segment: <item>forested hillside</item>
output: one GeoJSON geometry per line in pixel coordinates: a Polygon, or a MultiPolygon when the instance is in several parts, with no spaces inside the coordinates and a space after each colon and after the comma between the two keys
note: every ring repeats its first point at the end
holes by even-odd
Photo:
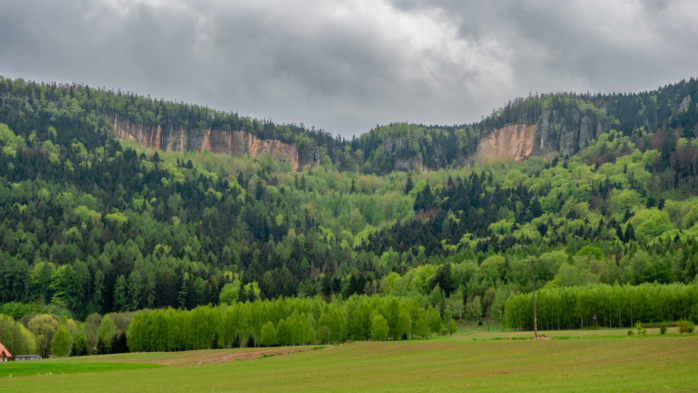
{"type": "MultiPolygon", "coordinates": [[[[191,309],[201,306],[298,296],[346,299],[353,295],[391,295],[433,307],[442,318],[503,319],[507,301],[513,293],[531,291],[530,261],[535,261],[536,284],[553,292],[597,285],[635,286],[643,283],[685,285],[688,302],[697,303],[695,284],[698,271],[698,178],[698,83],[694,78],[647,93],[602,95],[548,94],[515,100],[479,123],[459,126],[423,126],[398,123],[377,128],[351,141],[292,125],[280,125],[199,107],[72,85],[47,85],[0,79],[0,234],[0,300],[2,311],[16,318],[44,308],[83,321],[88,315],[169,307],[191,309]],[[320,148],[320,164],[302,172],[267,155],[252,159],[202,152],[159,151],[111,138],[115,114],[149,125],[245,130],[261,138],[320,148]],[[509,124],[537,124],[533,154],[524,161],[481,164],[472,159],[483,136],[509,124]]],[[[698,314],[689,306],[680,316],[695,318],[698,314]]]]}

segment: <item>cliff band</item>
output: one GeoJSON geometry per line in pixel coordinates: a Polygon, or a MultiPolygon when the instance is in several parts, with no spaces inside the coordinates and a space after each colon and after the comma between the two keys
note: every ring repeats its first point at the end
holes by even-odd
{"type": "Polygon", "coordinates": [[[502,161],[510,159],[520,163],[530,156],[533,151],[534,143],[536,132],[536,125],[518,124],[513,124],[494,130],[481,138],[477,148],[475,161],[479,163],[502,161]]]}
{"type": "Polygon", "coordinates": [[[133,140],[140,145],[152,148],[185,152],[206,151],[230,155],[241,158],[247,155],[255,159],[268,153],[276,161],[286,161],[296,170],[308,169],[317,164],[319,160],[319,155],[315,146],[310,146],[305,150],[311,150],[300,154],[296,145],[282,142],[277,140],[266,140],[244,131],[231,131],[212,129],[186,129],[182,127],[168,126],[164,128],[160,126],[146,127],[118,117],[118,114],[114,119],[114,136],[120,139],[133,140]]]}

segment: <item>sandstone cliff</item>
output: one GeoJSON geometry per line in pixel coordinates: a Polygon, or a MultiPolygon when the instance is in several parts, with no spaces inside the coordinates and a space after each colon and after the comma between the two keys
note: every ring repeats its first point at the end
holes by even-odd
{"type": "Polygon", "coordinates": [[[501,161],[505,161],[511,159],[517,162],[521,162],[530,156],[533,150],[536,131],[536,125],[518,124],[513,124],[494,130],[487,134],[482,136],[479,142],[475,156],[475,161],[479,163],[501,161]]]}
{"type": "Polygon", "coordinates": [[[559,153],[563,155],[572,155],[607,131],[611,126],[599,120],[591,114],[582,114],[575,108],[563,115],[557,110],[543,110],[537,124],[532,125],[520,124],[509,125],[483,134],[480,139],[475,156],[465,163],[503,161],[511,159],[517,162],[521,162],[532,155],[541,155],[551,153],[559,153]]]}
{"type": "Polygon", "coordinates": [[[208,151],[240,157],[247,155],[254,158],[269,154],[277,161],[287,161],[294,169],[301,170],[310,168],[318,163],[320,157],[319,150],[314,143],[309,143],[301,153],[296,145],[282,142],[277,140],[265,140],[245,131],[229,131],[213,129],[188,129],[170,126],[164,128],[160,126],[150,127],[145,127],[115,116],[113,134],[116,138],[135,141],[140,145],[163,150],[169,150],[186,152],[197,151],[208,151]]]}

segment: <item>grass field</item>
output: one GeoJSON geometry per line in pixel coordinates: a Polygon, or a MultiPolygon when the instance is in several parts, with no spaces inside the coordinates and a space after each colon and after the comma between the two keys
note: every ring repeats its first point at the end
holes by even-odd
{"type": "Polygon", "coordinates": [[[127,363],[120,362],[112,363],[101,362],[81,363],[50,361],[33,361],[29,362],[12,362],[7,364],[3,364],[0,368],[0,378],[7,377],[32,376],[47,376],[55,374],[70,374],[125,370],[152,368],[164,367],[163,365],[157,364],[127,363]]]}
{"type": "Polygon", "coordinates": [[[69,392],[169,392],[180,391],[203,392],[237,391],[248,392],[280,392],[293,391],[326,392],[371,391],[402,392],[408,391],[429,392],[476,390],[509,391],[600,391],[697,391],[698,336],[650,335],[643,337],[626,337],[627,330],[544,332],[551,337],[561,337],[548,340],[524,340],[522,334],[530,337],[531,333],[486,332],[466,329],[451,337],[395,342],[359,342],[330,347],[214,350],[173,353],[143,353],[25,362],[27,368],[36,365],[59,366],[73,370],[84,366],[86,371],[97,371],[89,367],[101,366],[110,371],[75,374],[61,374],[22,376],[18,373],[0,380],[3,391],[38,391],[45,390],[69,392]],[[165,367],[141,369],[118,369],[123,366],[141,366],[165,365],[165,367]]]}

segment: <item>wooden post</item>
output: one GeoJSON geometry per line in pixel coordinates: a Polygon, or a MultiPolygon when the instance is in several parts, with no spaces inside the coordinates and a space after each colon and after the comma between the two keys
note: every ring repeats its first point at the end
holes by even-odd
{"type": "Polygon", "coordinates": [[[531,263],[532,271],[532,285],[533,307],[534,329],[534,337],[537,337],[537,319],[536,310],[535,289],[535,283],[534,266],[535,262],[533,259],[531,263]]]}

